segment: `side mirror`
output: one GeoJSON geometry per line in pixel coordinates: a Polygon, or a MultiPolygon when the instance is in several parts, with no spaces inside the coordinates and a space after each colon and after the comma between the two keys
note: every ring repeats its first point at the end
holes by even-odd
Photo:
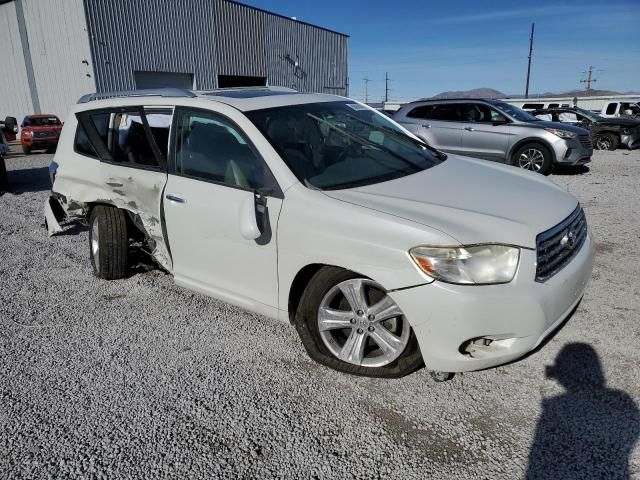
{"type": "Polygon", "coordinates": [[[7,116],[4,121],[5,127],[9,130],[14,132],[17,133],[17,126],[18,124],[16,118],[14,117],[7,116]]]}
{"type": "Polygon", "coordinates": [[[263,235],[265,230],[266,214],[266,197],[258,193],[254,193],[251,197],[246,198],[241,205],[239,213],[240,232],[243,238],[247,240],[256,240],[263,235]]]}

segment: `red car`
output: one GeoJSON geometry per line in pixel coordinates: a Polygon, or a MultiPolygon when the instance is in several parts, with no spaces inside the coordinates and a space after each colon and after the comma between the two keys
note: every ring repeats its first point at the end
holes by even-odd
{"type": "Polygon", "coordinates": [[[60,134],[63,124],[57,116],[48,114],[39,114],[35,115],[30,115],[25,117],[21,125],[21,143],[24,154],[28,154],[34,149],[55,150],[59,140],[60,134]]]}

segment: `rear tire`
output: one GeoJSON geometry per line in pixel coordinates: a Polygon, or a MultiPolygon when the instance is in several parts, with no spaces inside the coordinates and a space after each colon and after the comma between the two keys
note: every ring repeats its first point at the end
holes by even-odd
{"type": "MultiPolygon", "coordinates": [[[[294,320],[294,324],[305,348],[311,358],[321,364],[342,372],[362,376],[386,378],[396,378],[404,376],[423,366],[422,357],[415,334],[395,303],[386,294],[382,288],[370,280],[352,272],[336,267],[323,267],[313,277],[303,292],[294,320]],[[355,319],[338,320],[348,325],[321,332],[318,319],[320,308],[325,308],[327,297],[331,296],[338,286],[350,281],[361,282],[367,285],[368,291],[369,306],[377,305],[380,299],[388,299],[392,303],[388,306],[401,314],[394,317],[383,316],[383,310],[380,311],[379,319],[372,320],[366,311],[355,319]],[[364,345],[361,362],[340,359],[335,352],[341,350],[355,334],[364,345]],[[388,354],[379,347],[375,335],[379,335],[399,342],[395,353],[388,354]],[[327,332],[335,332],[338,337],[342,336],[344,344],[337,340],[328,339],[327,332]],[[393,321],[391,330],[384,326],[393,321]],[[364,325],[368,318],[371,326],[364,325]],[[331,351],[328,345],[333,346],[331,351]]],[[[339,312],[350,318],[350,302],[347,302],[347,308],[338,308],[339,312]]],[[[336,299],[340,302],[347,301],[345,297],[336,299]]]]}
{"type": "Polygon", "coordinates": [[[513,155],[511,164],[522,169],[533,171],[545,175],[549,175],[552,170],[553,158],[551,153],[547,147],[539,143],[527,143],[516,150],[513,155]]]}
{"type": "Polygon", "coordinates": [[[89,222],[89,235],[90,257],[94,273],[97,277],[109,280],[121,279],[125,277],[128,269],[129,243],[126,217],[124,211],[110,206],[99,205],[92,209],[89,222]]]}
{"type": "Polygon", "coordinates": [[[595,136],[594,141],[594,148],[598,150],[606,150],[613,151],[617,149],[619,145],[619,139],[615,135],[608,133],[603,133],[595,136]]]}

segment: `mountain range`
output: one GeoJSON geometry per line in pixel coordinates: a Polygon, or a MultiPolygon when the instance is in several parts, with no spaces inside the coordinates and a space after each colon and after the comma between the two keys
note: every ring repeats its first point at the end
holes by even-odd
{"type": "MultiPolygon", "coordinates": [[[[448,91],[442,92],[434,96],[429,99],[464,98],[523,98],[524,94],[506,94],[493,88],[484,87],[462,91],[448,91]]],[[[530,94],[529,98],[544,97],[563,97],[586,96],[586,90],[572,90],[564,92],[546,92],[538,94],[530,94]]],[[[592,89],[589,96],[640,94],[640,92],[634,91],[624,92],[624,93],[608,90],[600,90],[592,89]]]]}

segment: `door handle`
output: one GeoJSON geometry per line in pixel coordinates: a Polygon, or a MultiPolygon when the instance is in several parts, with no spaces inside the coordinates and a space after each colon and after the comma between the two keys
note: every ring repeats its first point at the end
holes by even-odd
{"type": "Polygon", "coordinates": [[[472,127],[465,127],[464,129],[468,131],[474,131],[476,130],[472,127]]]}
{"type": "Polygon", "coordinates": [[[123,184],[118,182],[112,181],[109,181],[105,182],[105,184],[111,187],[123,187],[123,184]]]}
{"type": "Polygon", "coordinates": [[[186,200],[182,198],[172,194],[166,194],[165,197],[166,199],[176,203],[182,203],[182,204],[186,203],[186,200]]]}
{"type": "Polygon", "coordinates": [[[425,128],[431,128],[431,125],[429,124],[422,124],[421,126],[425,128]]]}

